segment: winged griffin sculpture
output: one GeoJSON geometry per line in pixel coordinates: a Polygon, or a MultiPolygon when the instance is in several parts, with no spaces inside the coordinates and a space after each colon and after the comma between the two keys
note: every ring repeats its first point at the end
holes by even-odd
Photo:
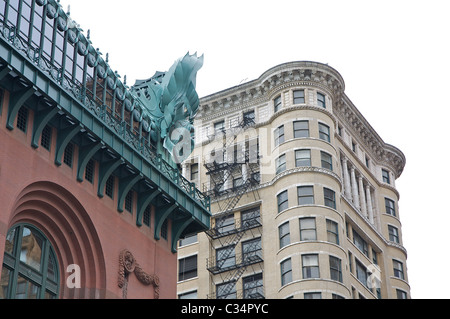
{"type": "Polygon", "coordinates": [[[130,90],[136,94],[143,105],[142,112],[150,118],[149,129],[150,135],[153,145],[156,145],[158,154],[159,152],[167,162],[174,164],[180,163],[189,156],[193,149],[194,145],[194,135],[193,122],[199,107],[199,99],[196,89],[196,75],[198,71],[203,65],[203,55],[197,58],[197,54],[191,55],[188,53],[182,58],[176,61],[170,69],[166,72],[158,72],[151,78],[147,80],[138,80],[130,90]]]}

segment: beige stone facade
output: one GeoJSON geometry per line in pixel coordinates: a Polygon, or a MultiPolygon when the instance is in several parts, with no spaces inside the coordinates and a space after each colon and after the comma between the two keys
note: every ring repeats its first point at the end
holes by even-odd
{"type": "Polygon", "coordinates": [[[402,232],[399,207],[399,193],[395,187],[395,181],[402,173],[406,159],[400,150],[384,142],[345,94],[345,82],[337,71],[325,64],[303,61],[282,64],[267,71],[256,80],[201,98],[201,111],[196,120],[196,147],[193,154],[183,165],[183,174],[212,197],[212,230],[180,242],[178,257],[179,262],[177,291],[180,298],[269,298],[273,299],[302,298],[381,298],[385,299],[410,298],[407,270],[407,253],[402,244],[402,232]]]}

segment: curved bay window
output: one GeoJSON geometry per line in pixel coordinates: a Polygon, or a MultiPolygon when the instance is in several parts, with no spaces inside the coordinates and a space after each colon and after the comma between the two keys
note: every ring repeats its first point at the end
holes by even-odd
{"type": "Polygon", "coordinates": [[[57,262],[53,248],[47,238],[37,229],[29,225],[21,224],[9,230],[6,239],[4,258],[1,272],[0,287],[0,299],[53,299],[57,298],[59,290],[59,274],[57,262]]]}

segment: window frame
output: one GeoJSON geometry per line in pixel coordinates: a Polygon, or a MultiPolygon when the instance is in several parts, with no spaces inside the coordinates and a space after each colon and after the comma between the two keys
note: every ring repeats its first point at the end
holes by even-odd
{"type": "Polygon", "coordinates": [[[309,122],[308,120],[299,120],[293,122],[293,134],[294,138],[308,138],[310,137],[309,122]],[[295,126],[301,125],[306,123],[306,128],[303,127],[303,126],[299,128],[295,126]]]}
{"type": "Polygon", "coordinates": [[[289,208],[288,194],[288,190],[284,190],[277,195],[277,201],[278,213],[279,213],[289,208]],[[285,199],[283,198],[284,196],[285,198],[285,199]]]}
{"type": "Polygon", "coordinates": [[[9,271],[9,281],[7,286],[5,299],[13,299],[17,298],[18,286],[18,282],[19,278],[23,278],[26,283],[34,285],[37,299],[44,299],[50,295],[55,299],[59,298],[60,288],[60,281],[59,262],[54,249],[50,241],[41,230],[32,224],[25,223],[21,223],[15,225],[8,230],[6,239],[13,231],[14,233],[12,240],[12,252],[4,251],[1,276],[5,270],[9,271]],[[41,253],[39,261],[39,269],[27,263],[22,260],[23,255],[21,251],[23,247],[24,232],[25,228],[29,230],[32,235],[40,237],[41,243],[41,253]],[[53,272],[54,272],[52,279],[49,274],[50,260],[51,260],[53,272]]]}

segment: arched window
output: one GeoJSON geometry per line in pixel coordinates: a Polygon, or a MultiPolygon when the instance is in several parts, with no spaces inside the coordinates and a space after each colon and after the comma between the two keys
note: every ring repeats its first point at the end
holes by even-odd
{"type": "Polygon", "coordinates": [[[0,282],[0,299],[54,299],[58,297],[59,287],[59,275],[58,266],[54,251],[49,241],[39,230],[32,226],[27,224],[21,224],[10,229],[7,235],[0,282]]]}

